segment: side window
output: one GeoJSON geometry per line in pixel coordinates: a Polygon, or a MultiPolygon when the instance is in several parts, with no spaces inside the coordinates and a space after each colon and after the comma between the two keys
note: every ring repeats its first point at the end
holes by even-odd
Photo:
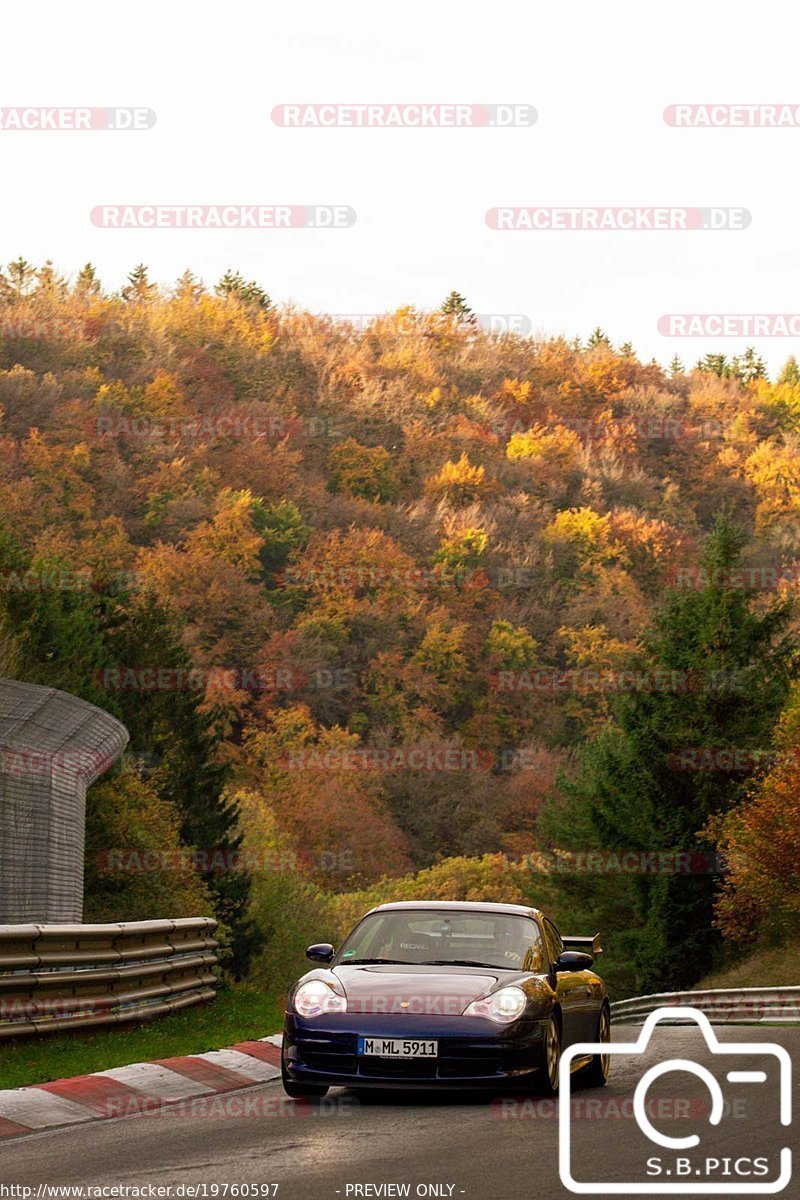
{"type": "Polygon", "coordinates": [[[551,921],[545,918],[544,921],[544,930],[548,956],[550,962],[554,967],[564,949],[564,944],[559,933],[551,921]]]}

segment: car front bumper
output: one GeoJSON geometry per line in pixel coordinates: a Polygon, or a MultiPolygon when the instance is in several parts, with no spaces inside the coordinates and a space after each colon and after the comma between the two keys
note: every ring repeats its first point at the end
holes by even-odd
{"type": "Polygon", "coordinates": [[[332,1086],[383,1087],[489,1087],[523,1079],[541,1068],[545,1021],[522,1021],[503,1027],[482,1018],[441,1018],[434,1022],[413,1016],[377,1016],[345,1013],[329,1015],[322,1020],[305,1020],[288,1013],[284,1027],[283,1062],[286,1074],[293,1082],[332,1086]],[[404,1039],[429,1039],[438,1041],[437,1058],[386,1058],[358,1055],[358,1036],[404,1039]]]}

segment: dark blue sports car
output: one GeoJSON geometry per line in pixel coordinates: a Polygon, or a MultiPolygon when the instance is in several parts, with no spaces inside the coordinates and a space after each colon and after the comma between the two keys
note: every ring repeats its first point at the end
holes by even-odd
{"type": "MultiPolygon", "coordinates": [[[[323,1096],[330,1086],[379,1087],[469,1087],[517,1084],[550,1096],[557,1091],[561,1048],[576,1042],[609,1042],[610,1013],[606,987],[593,969],[593,955],[599,953],[598,937],[562,938],[553,923],[538,910],[512,904],[421,901],[384,904],[366,913],[337,952],[328,943],[310,946],[306,956],[321,965],[298,980],[288,997],[283,1039],[282,1072],[285,1091],[292,1097],[323,1096]]],[[[572,1064],[590,1086],[605,1085],[610,1058],[598,1055],[572,1064]]]]}

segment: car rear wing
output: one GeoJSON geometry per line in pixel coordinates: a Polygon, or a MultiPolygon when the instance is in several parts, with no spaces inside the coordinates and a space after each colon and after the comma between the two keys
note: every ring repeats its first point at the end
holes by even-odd
{"type": "Polygon", "coordinates": [[[578,936],[574,937],[564,936],[562,938],[566,950],[586,953],[596,957],[603,953],[600,941],[600,933],[593,936],[578,936]]]}

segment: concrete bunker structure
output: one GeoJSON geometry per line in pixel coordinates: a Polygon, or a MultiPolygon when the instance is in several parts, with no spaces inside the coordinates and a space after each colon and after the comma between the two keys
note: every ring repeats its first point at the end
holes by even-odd
{"type": "Polygon", "coordinates": [[[114,717],[94,705],[57,689],[0,678],[0,924],[48,924],[81,923],[83,915],[83,893],[86,791],[122,754],[130,738],[125,727],[114,717]]]}

